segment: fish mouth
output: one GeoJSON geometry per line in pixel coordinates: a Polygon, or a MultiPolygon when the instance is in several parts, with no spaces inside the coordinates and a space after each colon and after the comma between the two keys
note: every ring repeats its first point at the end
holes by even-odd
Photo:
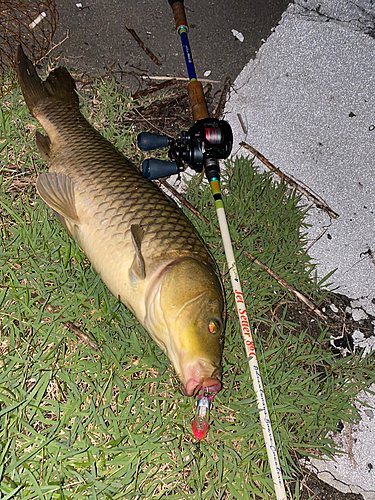
{"type": "Polygon", "coordinates": [[[211,370],[207,370],[207,366],[201,362],[197,362],[188,368],[187,376],[182,378],[182,390],[185,396],[195,396],[198,392],[202,388],[211,393],[216,394],[221,390],[222,386],[220,379],[220,369],[211,366],[211,370]]]}
{"type": "Polygon", "coordinates": [[[200,382],[194,379],[189,379],[186,384],[182,386],[182,390],[185,396],[196,396],[200,389],[204,388],[209,392],[215,394],[219,392],[222,386],[220,380],[216,378],[208,378],[200,382]]]}

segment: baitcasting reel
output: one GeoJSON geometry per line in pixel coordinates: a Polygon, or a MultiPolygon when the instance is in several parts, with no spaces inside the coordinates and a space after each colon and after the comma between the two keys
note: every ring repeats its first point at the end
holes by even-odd
{"type": "Polygon", "coordinates": [[[199,173],[205,169],[206,176],[209,178],[214,175],[214,171],[218,173],[218,160],[227,158],[231,152],[233,141],[233,137],[231,128],[228,122],[212,118],[205,118],[195,122],[193,126],[186,132],[182,133],[179,139],[175,140],[167,136],[144,132],[139,134],[137,139],[139,148],[144,151],[150,151],[156,149],[169,147],[169,156],[172,161],[164,161],[153,158],[147,159],[142,163],[143,176],[150,179],[155,179],[176,174],[184,170],[184,163],[199,173]]]}

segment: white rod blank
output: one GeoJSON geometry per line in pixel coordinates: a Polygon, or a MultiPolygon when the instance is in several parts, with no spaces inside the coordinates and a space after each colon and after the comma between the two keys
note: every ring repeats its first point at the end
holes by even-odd
{"type": "Polygon", "coordinates": [[[239,278],[225,212],[220,203],[216,205],[216,209],[225,252],[230,274],[232,286],[234,293],[237,311],[240,320],[241,330],[244,342],[254,389],[256,396],[260,419],[267,451],[268,458],[275,489],[277,500],[287,500],[281,468],[279,462],[277,449],[273,434],[270,416],[268,410],[260,372],[255,351],[255,347],[247,314],[241,286],[239,278]]]}

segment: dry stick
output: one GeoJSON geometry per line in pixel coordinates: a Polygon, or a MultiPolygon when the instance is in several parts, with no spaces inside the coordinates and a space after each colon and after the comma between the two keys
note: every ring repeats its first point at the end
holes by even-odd
{"type": "Polygon", "coordinates": [[[223,111],[226,101],[226,97],[228,93],[231,83],[230,78],[228,77],[227,76],[224,82],[223,87],[217,107],[213,116],[213,117],[217,119],[221,117],[223,113],[223,111]]]}
{"type": "Polygon", "coordinates": [[[285,174],[278,168],[271,163],[259,152],[251,146],[245,142],[240,142],[240,146],[241,146],[248,150],[262,162],[266,166],[272,171],[276,173],[282,180],[286,182],[304,195],[310,200],[319,208],[325,211],[330,216],[335,219],[340,216],[330,208],[324,201],[313,194],[299,184],[291,178],[285,174]]]}
{"type": "Polygon", "coordinates": [[[203,91],[204,95],[207,96],[208,96],[212,89],[212,85],[211,83],[208,83],[204,86],[203,91]]]}
{"type": "Polygon", "coordinates": [[[146,121],[150,126],[157,130],[163,135],[164,135],[164,131],[159,127],[157,126],[148,119],[136,108],[134,108],[134,110],[139,116],[142,120],[142,121],[146,121]]]}
{"type": "Polygon", "coordinates": [[[92,340],[88,335],[83,332],[71,322],[69,321],[62,321],[61,323],[74,333],[77,337],[82,343],[85,343],[90,347],[96,351],[98,351],[99,347],[97,343],[92,340]]]}
{"type": "MultiPolygon", "coordinates": [[[[96,351],[98,351],[99,347],[97,343],[88,335],[83,332],[75,325],[70,321],[62,321],[61,318],[57,318],[62,324],[76,335],[79,341],[86,344],[90,347],[96,351]]],[[[57,314],[60,310],[60,308],[56,306],[51,306],[48,302],[45,306],[45,310],[54,314],[57,314]]],[[[42,300],[38,302],[42,303],[42,300]]]]}
{"type": "Polygon", "coordinates": [[[305,249],[304,253],[307,254],[311,247],[325,234],[329,226],[328,226],[320,232],[318,236],[314,238],[314,239],[305,249]]]}
{"type": "Polygon", "coordinates": [[[151,86],[146,89],[137,92],[132,95],[132,98],[135,99],[149,95],[151,93],[156,92],[172,85],[176,83],[177,82],[176,78],[174,78],[161,82],[160,84],[151,86]]]}
{"type": "Polygon", "coordinates": [[[239,121],[244,134],[247,135],[248,132],[247,127],[246,127],[242,118],[242,115],[239,113],[237,113],[237,117],[239,121]]]}
{"type": "MultiPolygon", "coordinates": [[[[210,225],[210,221],[204,216],[202,216],[198,210],[189,202],[170,184],[166,180],[162,179],[159,179],[159,182],[172,193],[173,196],[175,197],[193,213],[200,219],[205,221],[204,222],[208,225],[210,225]]],[[[216,231],[219,232],[219,231],[216,227],[216,231]]]]}
{"type": "Polygon", "coordinates": [[[349,427],[348,451],[348,455],[352,463],[353,463],[354,469],[356,468],[357,464],[356,460],[354,458],[353,450],[353,446],[354,440],[352,434],[353,425],[351,422],[350,424],[346,424],[350,426],[349,427]]]}
{"type": "Polygon", "coordinates": [[[291,292],[304,303],[323,320],[326,321],[328,318],[319,310],[317,306],[300,292],[292,286],[285,281],[284,279],[279,276],[267,266],[260,261],[251,254],[244,250],[243,252],[245,256],[258,265],[263,269],[281,285],[291,292]]]}
{"type": "MultiPolygon", "coordinates": [[[[147,75],[140,75],[138,76],[142,79],[159,80],[166,80],[171,77],[169,76],[147,75]]],[[[217,80],[205,79],[198,80],[202,83],[219,83],[221,82],[217,80]]],[[[188,82],[191,80],[187,77],[174,77],[177,81],[188,82]]]]}
{"type": "Polygon", "coordinates": [[[136,33],[134,29],[130,28],[125,25],[125,27],[128,31],[133,37],[142,49],[151,59],[156,65],[161,66],[161,62],[159,60],[143,42],[140,38],[136,33]]]}
{"type": "Polygon", "coordinates": [[[67,30],[67,33],[64,39],[63,39],[48,50],[45,55],[41,57],[41,58],[37,60],[35,64],[39,64],[42,60],[48,56],[52,51],[63,43],[68,39],[69,39],[69,30],[67,30]]]}

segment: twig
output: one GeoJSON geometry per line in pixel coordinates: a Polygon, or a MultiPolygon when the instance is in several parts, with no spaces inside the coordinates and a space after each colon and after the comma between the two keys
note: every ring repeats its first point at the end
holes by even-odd
{"type": "MultiPolygon", "coordinates": [[[[90,347],[96,351],[98,351],[99,347],[97,343],[88,335],[83,332],[75,325],[70,321],[62,321],[60,317],[56,318],[67,328],[73,332],[82,343],[86,343],[90,347]]],[[[44,307],[44,309],[51,313],[56,314],[60,311],[60,307],[51,305],[47,303],[44,307]]],[[[44,300],[40,299],[38,302],[41,304],[44,304],[44,300]]]]}
{"type": "Polygon", "coordinates": [[[354,440],[352,434],[353,425],[350,422],[349,424],[345,424],[349,426],[349,430],[348,435],[349,433],[348,440],[348,454],[349,458],[353,464],[354,469],[356,469],[357,463],[354,457],[353,450],[353,446],[354,440]]]}
{"type": "MultiPolygon", "coordinates": [[[[159,182],[172,193],[173,196],[175,197],[185,206],[201,220],[202,220],[208,225],[210,225],[210,221],[204,216],[189,202],[167,181],[163,179],[159,179],[159,182]]],[[[218,228],[216,232],[219,232],[218,228]]]]}
{"type": "MultiPolygon", "coordinates": [[[[140,75],[140,78],[144,79],[163,80],[170,78],[169,76],[161,76],[153,75],[155,76],[149,75],[140,75]]],[[[200,78],[199,81],[202,83],[220,83],[220,81],[200,78]]],[[[178,81],[184,81],[188,82],[191,80],[187,77],[173,77],[178,81]]]]}
{"type": "Polygon", "coordinates": [[[210,93],[212,89],[212,84],[210,83],[206,83],[203,89],[203,93],[206,99],[208,98],[210,93]]]}
{"type": "Polygon", "coordinates": [[[245,256],[258,265],[263,269],[281,285],[292,293],[303,302],[316,314],[323,320],[326,321],[328,318],[321,312],[317,306],[300,292],[288,283],[267,266],[261,262],[250,253],[245,250],[243,252],[245,256]]]}
{"type": "Polygon", "coordinates": [[[237,117],[239,121],[244,134],[247,135],[248,129],[247,131],[247,127],[246,127],[242,118],[242,115],[239,113],[237,113],[237,117]]]}
{"type": "Polygon", "coordinates": [[[96,351],[98,351],[99,347],[97,343],[91,339],[88,335],[83,332],[71,322],[69,321],[62,321],[61,323],[74,333],[77,337],[82,343],[85,343],[90,347],[96,351]]]}
{"type": "Polygon", "coordinates": [[[41,61],[49,55],[52,51],[63,43],[68,39],[69,39],[69,30],[67,30],[67,33],[64,39],[63,39],[48,50],[45,55],[38,60],[37,60],[35,64],[39,64],[40,62],[41,61]]]}
{"type": "Polygon", "coordinates": [[[146,89],[137,92],[132,95],[132,99],[136,99],[140,97],[143,97],[150,94],[151,93],[156,92],[160,90],[170,86],[176,83],[177,82],[176,78],[175,78],[164,81],[158,85],[154,85],[146,89]]]}
{"type": "Polygon", "coordinates": [[[142,120],[142,121],[146,121],[150,126],[156,128],[154,129],[158,130],[163,136],[164,132],[160,127],[158,127],[149,120],[136,108],[134,108],[135,112],[139,115],[142,120]]]}
{"type": "Polygon", "coordinates": [[[248,150],[253,154],[267,167],[272,171],[276,173],[282,180],[286,182],[304,195],[310,200],[319,208],[325,211],[330,216],[335,219],[340,216],[335,212],[328,206],[324,200],[320,199],[295,181],[290,177],[283,173],[280,169],[276,167],[272,164],[260,153],[251,146],[245,142],[241,142],[240,145],[241,146],[248,150]]]}
{"type": "Polygon", "coordinates": [[[214,114],[213,117],[217,119],[221,117],[223,112],[224,107],[226,102],[226,97],[228,93],[231,83],[230,78],[228,77],[227,76],[224,82],[222,91],[220,97],[219,101],[214,114]]]}
{"type": "Polygon", "coordinates": [[[327,227],[320,232],[318,236],[316,236],[312,242],[305,248],[305,252],[303,253],[308,253],[308,252],[313,245],[326,233],[327,229],[327,227]]]}
{"type": "Polygon", "coordinates": [[[159,60],[143,42],[140,38],[136,33],[134,29],[130,28],[125,25],[125,27],[128,31],[133,37],[142,49],[151,59],[156,65],[161,66],[161,62],[159,60]]]}

